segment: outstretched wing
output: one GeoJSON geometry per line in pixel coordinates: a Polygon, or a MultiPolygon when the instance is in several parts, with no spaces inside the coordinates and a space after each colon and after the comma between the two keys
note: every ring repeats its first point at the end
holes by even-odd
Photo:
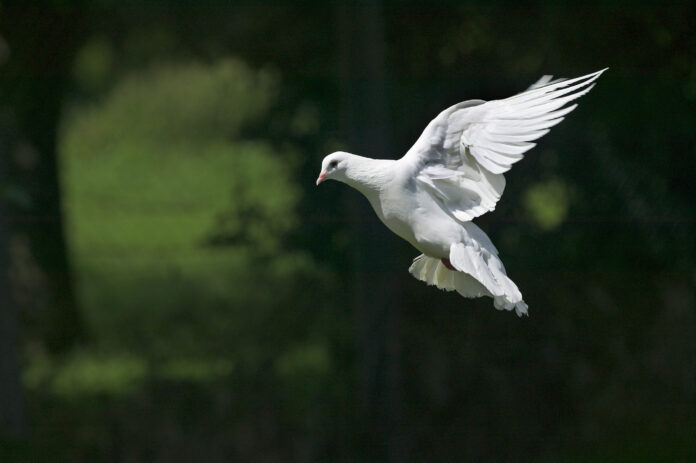
{"type": "Polygon", "coordinates": [[[568,79],[562,78],[561,78],[554,80],[552,75],[544,75],[536,82],[526,89],[526,91],[532,90],[538,88],[566,80],[568,79]]]}
{"type": "Polygon", "coordinates": [[[545,76],[525,91],[507,99],[490,101],[472,100],[455,105],[445,110],[428,125],[422,135],[405,156],[417,164],[416,180],[431,193],[452,216],[461,221],[467,221],[494,209],[505,187],[504,173],[515,163],[522,159],[524,153],[535,146],[533,141],[543,136],[577,106],[567,104],[589,92],[595,86],[594,82],[606,69],[574,79],[550,81],[551,76],[545,76]]]}

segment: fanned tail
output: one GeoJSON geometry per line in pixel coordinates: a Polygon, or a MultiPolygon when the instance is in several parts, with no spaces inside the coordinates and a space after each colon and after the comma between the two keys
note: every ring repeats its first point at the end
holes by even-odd
{"type": "MultiPolygon", "coordinates": [[[[503,282],[507,293],[500,289],[495,289],[496,294],[494,294],[475,278],[462,271],[450,270],[440,259],[421,254],[415,258],[408,271],[419,280],[443,290],[457,292],[464,297],[471,298],[486,296],[493,298],[495,308],[499,310],[510,310],[514,309],[518,316],[527,315],[528,308],[515,284],[507,277],[501,263],[499,269],[495,265],[490,272],[503,282]]],[[[495,259],[499,261],[496,255],[495,259]]]]}
{"type": "Polygon", "coordinates": [[[464,297],[473,298],[484,296],[492,296],[483,285],[466,273],[451,270],[446,267],[441,260],[422,254],[415,258],[408,271],[416,278],[430,285],[433,285],[440,289],[448,291],[456,291],[464,297]]]}
{"type": "Polygon", "coordinates": [[[488,237],[478,226],[471,222],[465,222],[461,224],[464,232],[461,242],[451,243],[449,255],[450,269],[439,259],[422,254],[415,258],[409,270],[416,278],[429,284],[448,291],[455,290],[464,297],[473,297],[488,296],[493,298],[495,308],[499,310],[514,310],[520,316],[528,314],[528,307],[515,283],[508,277],[497,250],[488,237]]]}

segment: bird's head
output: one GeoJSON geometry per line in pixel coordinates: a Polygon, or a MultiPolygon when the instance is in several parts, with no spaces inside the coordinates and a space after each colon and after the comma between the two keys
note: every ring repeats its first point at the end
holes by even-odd
{"type": "Polygon", "coordinates": [[[323,159],[320,174],[315,184],[318,185],[327,179],[332,179],[340,181],[345,181],[346,177],[346,170],[349,159],[352,155],[345,152],[338,151],[328,155],[323,159]]]}

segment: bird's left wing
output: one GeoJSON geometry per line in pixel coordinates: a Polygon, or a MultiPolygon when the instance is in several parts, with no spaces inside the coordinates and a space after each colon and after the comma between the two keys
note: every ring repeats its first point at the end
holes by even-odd
{"type": "Polygon", "coordinates": [[[525,91],[507,99],[490,101],[472,100],[452,106],[441,113],[428,125],[422,135],[405,156],[417,163],[416,179],[455,218],[461,221],[467,221],[494,209],[505,187],[504,173],[515,163],[522,159],[524,153],[535,146],[533,141],[543,136],[577,106],[567,104],[590,91],[603,70],[591,74],[573,79],[550,81],[551,77],[545,76],[525,91]]]}

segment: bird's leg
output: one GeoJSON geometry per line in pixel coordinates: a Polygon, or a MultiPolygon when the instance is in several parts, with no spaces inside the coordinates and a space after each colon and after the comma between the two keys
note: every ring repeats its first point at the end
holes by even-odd
{"type": "Polygon", "coordinates": [[[442,258],[441,261],[447,268],[453,271],[455,271],[458,269],[455,269],[448,258],[442,258]]]}

